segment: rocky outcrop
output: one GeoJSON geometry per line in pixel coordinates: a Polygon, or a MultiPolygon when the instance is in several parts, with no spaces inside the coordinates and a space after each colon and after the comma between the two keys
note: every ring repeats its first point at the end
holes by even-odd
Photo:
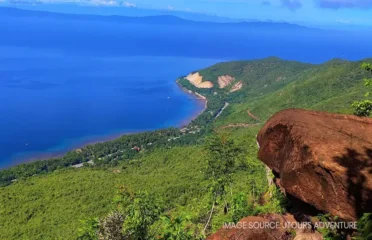
{"type": "Polygon", "coordinates": [[[243,219],[238,223],[234,225],[226,225],[214,234],[208,237],[207,240],[272,240],[276,239],[287,240],[300,240],[304,239],[309,240],[319,240],[323,239],[321,234],[313,231],[311,225],[298,223],[292,215],[266,214],[268,215],[254,216],[248,217],[243,219]]]}
{"type": "Polygon", "coordinates": [[[372,119],[352,116],[294,109],[288,109],[280,112],[271,117],[259,133],[257,139],[260,147],[259,154],[259,159],[272,169],[280,179],[280,184],[286,193],[322,211],[327,212],[346,220],[356,220],[364,212],[372,212],[372,119]]]}
{"type": "Polygon", "coordinates": [[[195,87],[200,88],[213,88],[213,83],[209,81],[204,81],[203,83],[203,77],[198,73],[200,72],[195,72],[197,73],[191,73],[186,77],[184,78],[187,80],[195,86],[195,87]]]}
{"type": "MultiPolygon", "coordinates": [[[[372,119],[353,116],[295,109],[288,109],[280,112],[271,117],[256,137],[260,148],[258,157],[274,172],[276,177],[275,182],[287,196],[292,205],[291,211],[295,216],[289,214],[283,215],[269,214],[244,218],[237,225],[226,225],[207,239],[209,240],[232,240],[267,239],[314,240],[323,239],[321,234],[317,231],[316,223],[320,221],[308,216],[310,212],[319,210],[339,217],[344,220],[355,221],[365,212],[372,212],[372,119]],[[273,223],[277,223],[274,228],[270,227],[273,223]]],[[[272,180],[267,180],[273,184],[272,180]]]]}
{"type": "Polygon", "coordinates": [[[234,81],[235,81],[235,78],[231,76],[227,75],[221,75],[223,76],[219,76],[218,79],[219,88],[224,88],[229,85],[234,81]]]}

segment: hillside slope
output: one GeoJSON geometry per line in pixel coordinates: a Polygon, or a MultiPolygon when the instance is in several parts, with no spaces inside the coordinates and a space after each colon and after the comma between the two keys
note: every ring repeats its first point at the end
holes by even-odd
{"type": "MultiPolygon", "coordinates": [[[[7,187],[0,189],[0,239],[77,239],[79,227],[82,227],[80,220],[105,216],[113,207],[112,200],[120,187],[124,186],[135,191],[147,191],[154,194],[163,200],[168,210],[176,213],[185,209],[191,216],[193,221],[198,222],[200,218],[205,218],[208,212],[208,183],[204,178],[203,172],[206,166],[205,160],[202,156],[202,149],[197,146],[192,147],[175,147],[171,149],[159,149],[152,153],[128,163],[124,163],[117,167],[105,168],[99,168],[63,169],[47,175],[40,175],[18,181],[7,187]]],[[[245,187],[254,182],[257,194],[261,194],[266,191],[266,182],[262,164],[257,164],[252,168],[238,170],[234,175],[234,191],[249,193],[253,189],[245,187]]],[[[226,218],[222,212],[216,213],[216,222],[214,230],[218,228],[226,218]]],[[[252,153],[256,152],[254,140],[247,141],[242,139],[242,143],[250,148],[252,153]]],[[[258,161],[253,154],[248,154],[247,161],[258,161]]]]}
{"type": "MultiPolygon", "coordinates": [[[[221,63],[199,71],[200,75],[207,81],[211,82],[218,87],[218,77],[224,75],[229,75],[235,78],[235,82],[241,81],[243,86],[240,90],[230,93],[228,89],[218,89],[217,87],[210,89],[197,89],[190,85],[184,79],[180,81],[184,86],[193,90],[212,99],[213,104],[218,105],[214,102],[230,102],[230,106],[220,118],[214,124],[219,125],[233,123],[255,123],[254,119],[247,117],[247,110],[263,120],[268,119],[271,115],[283,109],[296,107],[301,108],[328,111],[338,113],[352,113],[351,102],[364,97],[365,91],[362,79],[368,75],[359,67],[363,61],[355,62],[344,61],[337,59],[318,65],[314,65],[290,61],[286,61],[276,58],[270,58],[261,60],[221,63]]],[[[366,59],[367,62],[371,62],[371,59],[366,59]]],[[[217,106],[221,107],[222,103],[217,106]]]]}

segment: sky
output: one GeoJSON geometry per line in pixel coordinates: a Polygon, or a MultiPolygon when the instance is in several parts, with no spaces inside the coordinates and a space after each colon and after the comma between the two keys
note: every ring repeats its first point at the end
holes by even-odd
{"type": "Polygon", "coordinates": [[[186,0],[90,0],[0,0],[2,3],[7,2],[13,4],[36,3],[41,4],[69,3],[107,7],[106,6],[128,8],[161,9],[171,11],[177,11],[194,12],[238,19],[268,21],[280,21],[318,25],[357,25],[372,26],[372,0],[186,0]]]}

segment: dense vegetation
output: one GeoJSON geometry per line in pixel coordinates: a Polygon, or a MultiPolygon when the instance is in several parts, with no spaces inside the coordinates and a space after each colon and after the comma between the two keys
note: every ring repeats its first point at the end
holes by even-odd
{"type": "MultiPolygon", "coordinates": [[[[119,165],[111,168],[88,167],[79,169],[62,169],[46,175],[40,175],[18,181],[7,187],[3,188],[0,194],[0,204],[1,208],[0,221],[0,239],[55,239],[55,236],[61,236],[61,239],[72,239],[78,236],[78,229],[85,226],[79,221],[97,217],[104,217],[111,211],[115,209],[115,194],[124,186],[134,192],[142,191],[155,195],[157,199],[161,200],[163,209],[162,215],[171,214],[181,215],[186,212],[194,223],[200,222],[201,226],[210,209],[210,195],[208,191],[209,182],[205,177],[206,164],[205,159],[201,157],[204,151],[202,147],[195,146],[187,147],[174,147],[170,149],[158,149],[137,159],[119,165]]],[[[246,195],[253,193],[256,198],[266,191],[265,172],[253,153],[256,146],[254,139],[244,139],[243,135],[252,134],[249,128],[243,133],[237,134],[237,144],[246,148],[249,153],[245,158],[247,165],[237,164],[232,175],[234,194],[242,192],[246,195]]],[[[223,209],[216,208],[212,224],[212,231],[216,230],[228,216],[224,216],[223,209]]]]}
{"type": "MultiPolygon", "coordinates": [[[[366,99],[366,100],[354,102],[352,106],[354,107],[354,114],[358,115],[359,116],[367,117],[371,115],[372,113],[372,101],[368,99],[366,99]]],[[[363,63],[362,66],[362,68],[372,74],[372,65],[369,63],[363,63]]],[[[365,86],[368,87],[372,86],[372,78],[365,78],[364,81],[365,86]]],[[[368,92],[364,95],[368,98],[370,94],[370,92],[368,92]]]]}
{"type": "Polygon", "coordinates": [[[243,82],[242,90],[230,93],[228,88],[198,89],[182,78],[177,81],[183,87],[208,98],[208,108],[196,119],[183,129],[167,129],[125,136],[113,141],[91,145],[69,153],[61,158],[20,165],[0,172],[0,225],[0,239],[95,239],[98,235],[105,239],[113,235],[121,237],[139,237],[167,239],[175,239],[174,234],[181,231],[185,234],[182,239],[198,239],[218,229],[227,221],[237,221],[243,216],[265,212],[283,212],[283,198],[278,192],[267,185],[266,174],[263,164],[257,159],[257,147],[255,137],[261,125],[274,113],[283,109],[294,107],[344,113],[353,113],[352,103],[365,97],[365,89],[361,79],[368,78],[369,72],[360,68],[361,62],[334,60],[321,65],[314,65],[269,58],[264,60],[221,63],[200,71],[201,76],[217,85],[218,76],[228,74],[243,82]],[[91,161],[95,164],[75,169],[71,165],[91,161]],[[150,214],[146,219],[137,218],[141,210],[150,214]],[[111,228],[118,223],[126,223],[122,229],[111,228]],[[151,209],[144,209],[145,204],[151,209]]]}
{"type": "Polygon", "coordinates": [[[44,174],[73,165],[90,161],[93,161],[96,166],[115,166],[121,161],[134,159],[140,154],[138,154],[142,149],[142,153],[151,151],[161,147],[166,148],[183,145],[195,144],[200,133],[197,128],[189,129],[185,132],[181,132],[179,129],[169,128],[171,129],[157,130],[159,131],[141,133],[132,135],[127,135],[115,140],[86,146],[84,148],[69,152],[61,158],[58,158],[19,165],[9,169],[4,170],[0,172],[0,185],[7,185],[16,179],[32,176],[36,174],[44,174]]]}

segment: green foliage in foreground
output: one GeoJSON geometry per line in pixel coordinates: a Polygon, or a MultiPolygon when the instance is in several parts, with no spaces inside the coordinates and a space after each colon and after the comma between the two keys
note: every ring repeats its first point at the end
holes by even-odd
{"type": "MultiPolygon", "coordinates": [[[[199,218],[193,220],[186,212],[172,213],[168,211],[178,211],[175,209],[170,209],[161,204],[162,199],[146,192],[140,192],[134,193],[130,191],[126,187],[122,187],[118,195],[113,199],[116,207],[110,214],[99,221],[97,230],[97,223],[94,221],[88,221],[89,226],[82,227],[86,232],[79,230],[80,234],[79,239],[108,239],[113,240],[132,239],[136,240],[159,239],[204,239],[207,233],[209,233],[211,220],[214,218],[214,214],[218,215],[226,221],[237,221],[237,217],[248,213],[248,206],[251,206],[252,212],[260,213],[259,208],[253,209],[259,204],[244,197],[248,193],[240,192],[233,200],[233,184],[232,175],[240,169],[236,167],[239,157],[243,158],[241,147],[236,144],[234,140],[225,135],[217,135],[207,140],[205,151],[207,160],[206,177],[207,186],[204,190],[206,195],[210,195],[211,205],[211,209],[206,220],[199,218]],[[96,235],[90,238],[86,238],[92,236],[92,229],[96,229],[96,235]],[[232,206],[233,211],[229,215],[229,206],[232,206]],[[232,194],[229,196],[227,189],[232,194]],[[202,229],[198,226],[205,225],[202,229]]],[[[201,217],[206,215],[202,213],[201,217]]]]}
{"type": "Polygon", "coordinates": [[[96,222],[87,222],[92,227],[84,227],[84,229],[88,229],[87,233],[80,230],[80,235],[77,239],[102,239],[113,240],[136,239],[142,240],[149,239],[154,239],[156,233],[150,229],[150,228],[159,217],[162,211],[161,205],[153,195],[141,191],[133,194],[123,191],[116,199],[116,203],[119,203],[118,208],[103,219],[98,224],[98,229],[96,222]],[[97,228],[95,235],[91,236],[91,229],[97,228]],[[89,238],[85,237],[89,235],[89,238]]]}
{"type": "Polygon", "coordinates": [[[250,203],[248,199],[247,200],[247,195],[244,193],[241,192],[237,194],[236,195],[233,200],[232,207],[232,221],[236,223],[240,221],[243,217],[254,215],[254,211],[253,206],[248,203],[250,203]]]}
{"type": "MultiPolygon", "coordinates": [[[[354,114],[358,116],[368,117],[369,116],[372,114],[372,101],[368,99],[361,101],[357,101],[352,104],[352,106],[355,110],[354,109],[354,114]]],[[[372,68],[371,64],[367,63],[363,63],[362,65],[362,69],[364,69],[370,73],[372,76],[372,68]]],[[[365,78],[364,81],[366,87],[368,87],[372,86],[372,79],[369,79],[365,78]]],[[[371,92],[367,92],[364,96],[369,97],[370,93],[371,92]]]]}
{"type": "MultiPolygon", "coordinates": [[[[357,228],[355,232],[353,232],[351,239],[356,240],[372,240],[372,213],[366,213],[357,221],[357,228]]],[[[340,240],[349,239],[351,234],[350,229],[335,228],[329,227],[331,228],[319,228],[318,231],[323,234],[323,239],[328,240],[340,240]]],[[[320,214],[312,220],[316,221],[333,223],[337,222],[345,222],[336,216],[332,216],[329,214],[320,214]]]]}
{"type": "Polygon", "coordinates": [[[159,239],[170,240],[190,240],[201,239],[202,237],[201,235],[195,234],[196,231],[192,229],[191,215],[182,214],[184,215],[174,216],[176,217],[169,215],[164,216],[160,219],[162,219],[161,225],[162,225],[160,236],[159,239]]]}
{"type": "Polygon", "coordinates": [[[163,215],[158,199],[151,195],[145,192],[140,192],[133,194],[126,192],[121,192],[121,196],[115,198],[120,200],[120,206],[115,210],[100,220],[93,219],[83,222],[84,226],[79,229],[79,233],[78,240],[94,240],[98,239],[109,240],[116,240],[135,239],[142,240],[153,239],[176,240],[183,240],[202,239],[203,235],[196,235],[192,228],[191,216],[185,214],[175,217],[168,214],[163,215]],[[153,224],[160,219],[156,225],[153,224]]]}
{"type": "Polygon", "coordinates": [[[372,213],[365,213],[360,219],[358,222],[358,235],[356,239],[361,240],[372,240],[372,213]]]}
{"type": "Polygon", "coordinates": [[[365,117],[367,117],[371,115],[372,111],[372,101],[370,100],[365,100],[358,102],[354,102],[352,105],[353,108],[355,109],[354,114],[358,116],[365,117]]]}

